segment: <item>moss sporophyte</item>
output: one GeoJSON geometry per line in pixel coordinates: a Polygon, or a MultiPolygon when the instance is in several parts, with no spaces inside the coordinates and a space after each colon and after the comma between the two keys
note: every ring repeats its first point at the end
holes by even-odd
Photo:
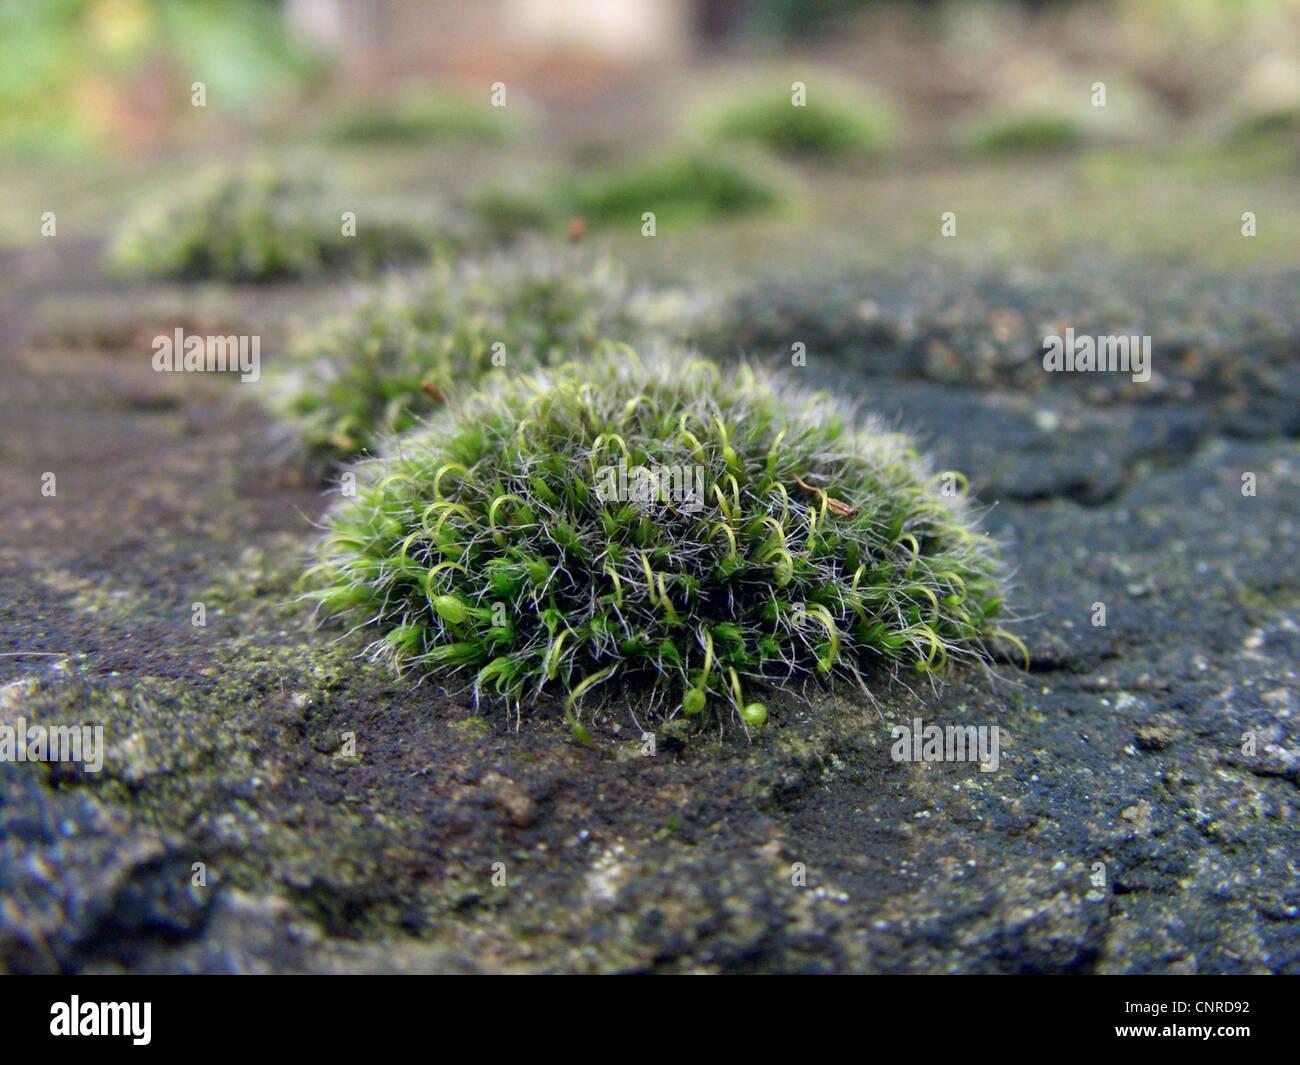
{"type": "Polygon", "coordinates": [[[635,693],[653,714],[759,726],[768,716],[757,690],[817,678],[869,682],[873,669],[935,671],[957,658],[982,659],[1002,604],[1003,569],[994,541],[977,530],[961,476],[932,470],[908,438],[869,419],[857,423],[828,396],[807,396],[782,381],[779,394],[745,365],[725,369],[677,354],[641,361],[628,347],[617,356],[497,379],[350,469],[357,489],[330,510],[310,581],[322,611],[375,632],[371,652],[399,670],[461,674],[478,695],[495,693],[516,705],[551,692],[561,695],[574,733],[589,738],[581,716],[597,691],[635,693]],[[629,481],[599,472],[620,466],[657,472],[634,496],[629,481]]]}

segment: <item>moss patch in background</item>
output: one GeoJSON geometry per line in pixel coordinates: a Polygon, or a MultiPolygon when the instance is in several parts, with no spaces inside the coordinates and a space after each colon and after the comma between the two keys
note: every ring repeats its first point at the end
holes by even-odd
{"type": "Polygon", "coordinates": [[[1084,139],[1081,125],[1067,116],[1045,112],[1033,112],[1016,115],[988,117],[977,123],[968,134],[968,146],[971,151],[985,155],[1006,155],[1059,152],[1078,147],[1084,139]]]}
{"type": "Polygon", "coordinates": [[[774,211],[789,200],[789,185],[771,162],[751,153],[695,148],[686,151],[617,165],[610,168],[561,178],[536,191],[513,185],[500,185],[485,191],[471,201],[472,211],[488,232],[500,239],[528,230],[556,230],[577,216],[583,225],[615,229],[628,233],[641,233],[647,212],[653,214],[656,234],[662,227],[685,227],[774,211]]]}
{"type": "Polygon", "coordinates": [[[641,227],[643,212],[654,211],[658,225],[677,224],[763,212],[777,207],[785,198],[780,183],[771,169],[752,157],[696,150],[684,154],[630,165],[603,176],[581,177],[572,185],[571,198],[572,210],[593,224],[641,227]]]}
{"type": "Polygon", "coordinates": [[[197,280],[214,279],[237,282],[313,276],[332,271],[370,272],[388,263],[428,256],[451,237],[423,208],[378,206],[368,196],[350,204],[349,198],[317,181],[295,177],[268,166],[255,166],[242,171],[204,180],[173,202],[154,205],[129,220],[117,235],[108,253],[108,268],[121,275],[197,280]]]}
{"type": "Polygon", "coordinates": [[[747,94],[718,109],[716,113],[702,120],[705,135],[712,141],[751,143],[786,157],[827,162],[869,159],[886,151],[894,139],[894,121],[882,103],[841,87],[806,85],[804,101],[796,107],[792,92],[784,89],[747,94]]]}
{"type": "Polygon", "coordinates": [[[465,394],[491,371],[515,372],[592,355],[602,343],[632,342],[677,328],[676,315],[684,309],[672,296],[633,286],[613,261],[584,255],[532,252],[457,266],[437,265],[430,274],[395,280],[350,311],[296,337],[286,361],[274,370],[270,384],[272,406],[288,418],[301,442],[314,453],[343,459],[365,450],[443,407],[449,397],[465,394]]]}
{"type": "Polygon", "coordinates": [[[396,100],[370,103],[348,110],[325,130],[326,140],[339,145],[408,144],[425,147],[442,142],[474,141],[500,144],[516,132],[515,124],[508,120],[501,109],[491,107],[488,100],[469,99],[461,95],[426,93],[408,94],[396,100]]]}

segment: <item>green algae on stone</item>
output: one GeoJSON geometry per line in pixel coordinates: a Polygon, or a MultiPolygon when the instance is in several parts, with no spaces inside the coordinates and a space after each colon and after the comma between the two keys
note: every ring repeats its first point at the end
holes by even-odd
{"type": "Polygon", "coordinates": [[[869,419],[859,427],[828,397],[807,397],[784,382],[776,392],[745,366],[723,372],[708,362],[662,357],[644,365],[628,350],[627,357],[487,382],[486,387],[355,467],[356,490],[333,508],[310,580],[323,611],[376,631],[372,654],[400,671],[464,673],[478,694],[494,692],[515,703],[549,692],[567,693],[566,711],[577,735],[586,736],[577,715],[581,697],[610,681],[644,696],[652,716],[721,720],[727,707],[747,726],[761,725],[768,714],[750,695],[757,686],[846,677],[865,683],[872,668],[936,671],[953,658],[979,659],[1002,603],[1002,568],[994,543],[976,530],[960,474],[934,472],[908,438],[869,419]]]}
{"type": "Polygon", "coordinates": [[[303,444],[316,453],[344,459],[370,448],[387,435],[407,429],[494,370],[511,372],[590,355],[605,341],[635,341],[653,330],[670,328],[669,318],[682,310],[670,295],[635,289],[611,260],[533,255],[450,267],[441,265],[415,279],[398,279],[350,311],[297,338],[285,366],[271,375],[271,403],[291,422],[303,444]]]}
{"type": "Polygon", "coordinates": [[[449,242],[449,233],[422,209],[384,207],[366,199],[364,211],[356,200],[329,189],[322,181],[291,176],[269,166],[257,166],[208,178],[175,200],[149,205],[127,221],[108,250],[108,269],[121,275],[197,280],[213,279],[242,282],[316,276],[333,271],[369,273],[387,264],[424,258],[449,242]]]}

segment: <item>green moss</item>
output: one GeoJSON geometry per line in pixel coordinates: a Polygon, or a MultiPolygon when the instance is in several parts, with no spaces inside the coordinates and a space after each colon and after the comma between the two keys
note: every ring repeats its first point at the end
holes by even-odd
{"type": "Polygon", "coordinates": [[[868,158],[882,153],[892,140],[893,124],[887,112],[876,102],[841,89],[809,87],[804,105],[794,106],[791,92],[759,93],[735,102],[706,124],[709,135],[719,140],[749,142],[785,156],[829,161],[868,158]]]}
{"type": "Polygon", "coordinates": [[[652,295],[633,291],[620,269],[608,260],[589,262],[573,257],[528,257],[452,267],[441,266],[419,279],[397,281],[350,312],[296,338],[287,362],[270,375],[269,389],[273,405],[290,420],[307,448],[334,458],[345,458],[367,449],[387,435],[405,430],[443,406],[448,398],[472,389],[484,375],[496,369],[522,370],[593,352],[602,342],[634,340],[646,332],[655,318],[652,295]]]}
{"type": "Polygon", "coordinates": [[[1291,142],[1294,146],[1300,136],[1300,106],[1285,106],[1262,111],[1244,118],[1235,125],[1229,135],[1228,142],[1233,145],[1250,144],[1258,140],[1270,140],[1276,138],[1291,142]]]}
{"type": "Polygon", "coordinates": [[[1048,113],[1027,113],[987,119],[976,127],[970,137],[970,148],[980,154],[999,155],[1062,151],[1077,146],[1083,140],[1083,131],[1077,122],[1065,116],[1048,113]]]}
{"type": "Polygon", "coordinates": [[[423,145],[446,141],[475,141],[499,144],[512,134],[512,127],[501,109],[491,107],[486,99],[479,101],[453,96],[423,94],[389,102],[368,104],[351,110],[329,128],[327,136],[333,143],[370,145],[408,142],[423,145]]]}
{"type": "Polygon", "coordinates": [[[470,210],[483,229],[486,237],[491,241],[501,243],[513,240],[525,233],[543,231],[555,228],[562,220],[562,204],[531,188],[512,185],[489,188],[477,194],[470,202],[470,210]]]}
{"type": "Polygon", "coordinates": [[[263,281],[279,278],[312,276],[335,270],[369,272],[387,263],[426,256],[449,239],[447,233],[421,212],[387,210],[368,203],[366,210],[315,181],[293,178],[268,167],[256,167],[206,180],[176,201],[153,206],[127,222],[109,249],[108,265],[114,273],[195,280],[212,278],[230,281],[263,281]],[[357,214],[355,235],[344,235],[343,212],[351,210],[357,214]]]}
{"type": "Polygon", "coordinates": [[[640,231],[646,211],[655,214],[656,227],[690,225],[765,212],[777,208],[788,198],[782,181],[769,163],[748,153],[691,151],[684,154],[645,160],[575,177],[564,177],[546,186],[525,189],[515,185],[491,188],[472,201],[471,209],[489,236],[502,241],[530,230],[556,230],[576,216],[594,227],[618,227],[626,232],[640,231]]]}
{"type": "Polygon", "coordinates": [[[485,740],[492,736],[493,732],[492,726],[488,720],[482,716],[474,715],[452,723],[449,727],[467,739],[485,740]]]}
{"type": "Polygon", "coordinates": [[[638,230],[644,212],[654,212],[657,226],[687,224],[713,218],[735,217],[769,210],[781,204],[784,194],[770,169],[753,157],[696,150],[683,155],[626,166],[611,173],[579,180],[565,197],[573,212],[593,225],[617,225],[638,230]]]}
{"type": "Polygon", "coordinates": [[[978,657],[1003,600],[995,545],[975,530],[956,475],[935,476],[907,438],[869,422],[856,433],[835,402],[767,388],[745,367],[723,373],[710,363],[680,361],[643,367],[634,357],[508,379],[500,379],[356,468],[358,491],[333,508],[310,580],[325,612],[375,629],[372,655],[403,671],[465,673],[478,692],[494,692],[516,702],[550,691],[568,694],[568,714],[579,736],[578,706],[594,687],[608,682],[644,696],[652,714],[718,720],[726,708],[749,727],[762,725],[767,710],[746,693],[763,684],[791,684],[805,678],[862,677],[873,665],[933,672],[955,657],[978,657]]]}

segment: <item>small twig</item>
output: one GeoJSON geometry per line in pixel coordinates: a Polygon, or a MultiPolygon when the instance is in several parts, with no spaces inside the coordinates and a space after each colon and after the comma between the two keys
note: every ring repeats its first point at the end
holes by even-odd
{"type": "Polygon", "coordinates": [[[823,489],[805,483],[797,474],[795,479],[798,485],[805,490],[814,494],[825,496],[828,510],[837,517],[844,518],[852,518],[858,514],[858,509],[832,497],[823,489]]]}

